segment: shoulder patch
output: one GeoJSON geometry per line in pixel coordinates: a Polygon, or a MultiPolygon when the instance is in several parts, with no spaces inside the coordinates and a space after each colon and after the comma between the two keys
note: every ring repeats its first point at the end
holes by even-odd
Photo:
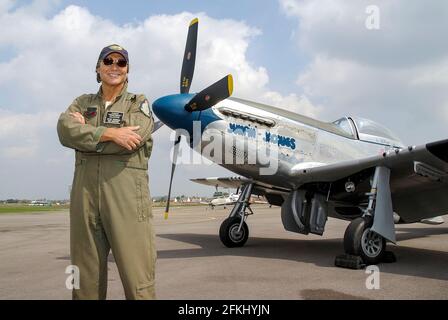
{"type": "Polygon", "coordinates": [[[151,118],[152,116],[149,106],[149,102],[146,98],[140,105],[140,108],[141,112],[145,114],[146,116],[151,118]]]}

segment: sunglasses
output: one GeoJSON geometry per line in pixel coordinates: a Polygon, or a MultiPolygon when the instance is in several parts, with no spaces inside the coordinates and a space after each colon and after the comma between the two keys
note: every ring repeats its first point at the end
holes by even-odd
{"type": "Polygon", "coordinates": [[[127,61],[124,59],[119,59],[115,61],[111,58],[105,57],[103,60],[104,65],[109,66],[110,66],[115,63],[117,66],[123,68],[127,66],[127,61]]]}

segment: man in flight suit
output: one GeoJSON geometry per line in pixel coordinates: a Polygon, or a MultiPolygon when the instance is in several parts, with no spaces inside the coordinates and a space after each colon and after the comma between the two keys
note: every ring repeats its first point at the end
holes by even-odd
{"type": "Polygon", "coordinates": [[[148,180],[148,162],[152,149],[152,132],[154,124],[148,101],[144,95],[137,95],[127,92],[129,65],[128,51],[117,45],[110,45],[101,51],[96,67],[97,79],[101,86],[97,94],[89,94],[78,97],[60,117],[57,126],[60,142],[67,147],[76,150],[75,163],[75,171],[71,194],[70,217],[70,241],[72,265],[79,267],[80,289],[73,289],[73,299],[106,299],[107,286],[108,256],[111,249],[117,265],[127,299],[155,299],[154,287],[156,254],[148,180]]]}

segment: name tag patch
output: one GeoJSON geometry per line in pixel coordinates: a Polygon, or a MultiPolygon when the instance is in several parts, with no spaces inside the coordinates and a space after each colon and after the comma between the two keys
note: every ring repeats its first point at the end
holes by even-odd
{"type": "Polygon", "coordinates": [[[114,112],[110,111],[106,113],[106,117],[105,122],[106,124],[121,125],[123,121],[124,113],[122,112],[114,112]]]}

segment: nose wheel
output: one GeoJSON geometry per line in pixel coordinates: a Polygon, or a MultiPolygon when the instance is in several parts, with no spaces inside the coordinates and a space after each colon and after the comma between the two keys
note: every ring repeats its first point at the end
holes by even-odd
{"type": "Polygon", "coordinates": [[[242,191],[239,198],[231,212],[230,215],[221,225],[219,233],[220,239],[225,246],[229,248],[241,247],[245,245],[248,239],[249,235],[249,229],[245,221],[249,215],[253,215],[253,211],[251,210],[249,201],[252,193],[253,188],[253,184],[247,184],[242,187],[242,191]]]}
{"type": "Polygon", "coordinates": [[[249,230],[247,225],[245,221],[241,221],[241,217],[229,217],[222,223],[220,229],[219,233],[220,239],[225,246],[229,248],[243,247],[247,241],[249,236],[249,230]]]}

